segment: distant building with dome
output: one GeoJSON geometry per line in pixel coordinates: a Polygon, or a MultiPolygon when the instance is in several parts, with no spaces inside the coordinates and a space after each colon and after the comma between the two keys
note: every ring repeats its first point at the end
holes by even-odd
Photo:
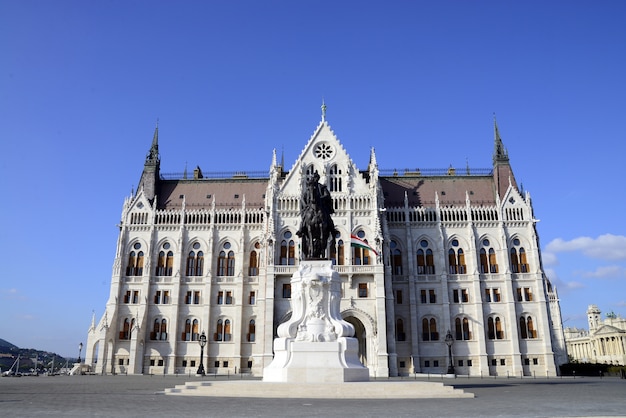
{"type": "MultiPolygon", "coordinates": [[[[199,337],[204,333],[208,340],[202,361],[208,373],[251,373],[259,376],[273,358],[272,345],[278,325],[290,317],[290,280],[300,261],[300,195],[307,176],[317,173],[332,195],[337,236],[329,255],[342,279],[341,316],[355,327],[360,359],[374,378],[415,373],[445,373],[448,366],[448,349],[444,340],[449,332],[453,339],[452,354],[456,373],[468,375],[556,375],[567,357],[558,296],[544,272],[530,194],[519,189],[495,121],[492,168],[479,170],[469,168],[381,170],[373,148],[362,170],[353,162],[326,120],[324,107],[322,119],[291,166],[287,167],[268,149],[268,171],[211,174],[196,168],[191,175],[169,175],[161,172],[157,126],[137,190],[123,202],[109,296],[101,319],[94,318],[88,333],[85,362],[96,373],[160,374],[195,373],[200,363],[199,337]]],[[[415,152],[415,167],[427,165],[428,158],[415,152]]],[[[409,152],[412,145],[405,145],[397,152],[409,152]]]]}

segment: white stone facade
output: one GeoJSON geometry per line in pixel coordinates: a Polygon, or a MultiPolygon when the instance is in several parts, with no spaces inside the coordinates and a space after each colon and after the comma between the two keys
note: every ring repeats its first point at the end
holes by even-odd
{"type": "Polygon", "coordinates": [[[339,235],[331,258],[341,277],[341,317],[354,326],[359,345],[359,357],[373,377],[413,373],[446,373],[449,355],[443,338],[449,330],[455,339],[452,349],[456,373],[475,375],[554,375],[567,358],[557,295],[543,272],[530,196],[518,189],[496,126],[493,169],[475,173],[470,170],[380,172],[373,149],[367,169],[358,170],[324,118],[291,168],[282,167],[273,154],[269,173],[258,177],[243,172],[227,178],[205,178],[198,167],[192,178],[166,179],[159,173],[158,129],[145,163],[138,192],[124,201],[109,298],[103,317],[89,329],[86,359],[96,373],[162,374],[195,373],[200,361],[199,333],[205,332],[209,340],[202,360],[208,374],[250,372],[259,376],[273,359],[272,345],[278,325],[290,319],[290,279],[299,265],[299,201],[306,176],[317,171],[330,190],[335,208],[333,219],[339,235]],[[369,244],[369,249],[351,246],[352,235],[369,244]]]}
{"type": "Polygon", "coordinates": [[[626,365],[626,319],[612,313],[608,313],[604,321],[601,317],[601,312],[597,305],[589,305],[587,312],[589,330],[574,328],[566,328],[564,332],[566,341],[567,350],[570,361],[574,362],[591,363],[600,363],[618,365],[626,365]]]}

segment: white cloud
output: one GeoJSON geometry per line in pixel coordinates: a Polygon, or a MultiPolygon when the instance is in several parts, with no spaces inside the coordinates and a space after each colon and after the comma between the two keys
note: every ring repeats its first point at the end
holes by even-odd
{"type": "Polygon", "coordinates": [[[566,281],[561,279],[558,275],[555,270],[551,269],[545,269],[546,275],[554,287],[556,287],[558,290],[560,292],[579,289],[586,287],[584,283],[573,281],[566,281]]]}
{"type": "Polygon", "coordinates": [[[545,248],[548,254],[548,258],[553,257],[551,253],[566,252],[580,252],[590,258],[608,260],[626,260],[626,236],[609,234],[604,234],[596,238],[586,237],[579,237],[568,241],[558,238],[551,241],[545,248]]]}
{"type": "Polygon", "coordinates": [[[581,276],[587,278],[606,278],[610,279],[621,278],[626,277],[626,270],[624,267],[616,265],[611,265],[609,266],[600,266],[594,271],[581,272],[581,276]]]}
{"type": "Polygon", "coordinates": [[[548,252],[543,252],[542,255],[542,259],[544,267],[547,266],[557,266],[559,265],[559,261],[556,255],[556,254],[548,252]]]}

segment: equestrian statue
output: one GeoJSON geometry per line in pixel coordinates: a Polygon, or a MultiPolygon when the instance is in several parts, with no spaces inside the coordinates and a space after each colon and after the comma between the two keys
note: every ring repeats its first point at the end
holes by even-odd
{"type": "Polygon", "coordinates": [[[330,215],[334,213],[333,205],[330,193],[325,185],[319,183],[320,176],[316,171],[312,176],[307,179],[306,187],[303,191],[300,203],[301,225],[297,235],[302,238],[302,255],[304,260],[328,259],[328,250],[334,244],[336,232],[334,223],[330,215]]]}

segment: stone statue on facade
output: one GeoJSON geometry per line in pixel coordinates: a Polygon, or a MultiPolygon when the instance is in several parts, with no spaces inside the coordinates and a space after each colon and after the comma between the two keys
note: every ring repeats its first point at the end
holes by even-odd
{"type": "Polygon", "coordinates": [[[325,185],[319,183],[320,176],[316,171],[312,176],[307,179],[306,187],[303,191],[300,203],[301,225],[297,235],[302,238],[302,255],[305,260],[323,259],[328,257],[328,248],[333,244],[336,233],[335,227],[331,216],[334,212],[333,205],[330,193],[325,185]]]}

